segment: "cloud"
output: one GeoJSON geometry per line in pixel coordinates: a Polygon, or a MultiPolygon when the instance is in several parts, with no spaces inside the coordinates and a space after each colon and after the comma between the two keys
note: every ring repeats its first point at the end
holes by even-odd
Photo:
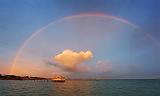
{"type": "Polygon", "coordinates": [[[84,51],[77,52],[72,50],[64,50],[64,51],[52,57],[52,60],[48,61],[45,61],[45,65],[46,64],[50,66],[54,66],[54,68],[58,68],[62,72],[67,72],[72,73],[72,72],[88,74],[93,73],[93,74],[96,73],[100,73],[98,74],[105,73],[111,71],[111,62],[109,61],[103,60],[99,60],[94,62],[86,63],[84,62],[91,60],[93,56],[93,53],[90,51],[89,50],[84,52],[84,51]]]}
{"type": "Polygon", "coordinates": [[[71,50],[64,50],[62,53],[58,54],[57,55],[53,57],[53,61],[59,64],[60,64],[66,68],[71,70],[75,70],[77,65],[82,63],[86,61],[91,59],[93,57],[93,53],[90,51],[89,50],[85,52],[83,51],[78,52],[71,50]]]}
{"type": "Polygon", "coordinates": [[[95,68],[97,73],[103,73],[111,71],[111,62],[109,61],[102,61],[100,60],[96,62],[96,67],[95,68]]]}

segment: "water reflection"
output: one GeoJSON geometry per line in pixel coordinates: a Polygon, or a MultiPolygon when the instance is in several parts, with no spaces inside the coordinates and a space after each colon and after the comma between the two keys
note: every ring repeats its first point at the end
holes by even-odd
{"type": "Polygon", "coordinates": [[[160,92],[160,80],[97,80],[99,81],[93,80],[88,81],[82,80],[68,80],[65,82],[56,82],[39,80],[33,81],[35,80],[0,80],[0,96],[159,96],[160,92]]]}
{"type": "Polygon", "coordinates": [[[91,86],[91,82],[87,81],[88,80],[84,81],[83,79],[83,83],[81,80],[68,80],[65,82],[53,82],[53,90],[51,94],[49,95],[52,96],[52,94],[56,94],[56,96],[80,96],[78,95],[85,96],[90,96],[91,90],[90,92],[91,86]]]}

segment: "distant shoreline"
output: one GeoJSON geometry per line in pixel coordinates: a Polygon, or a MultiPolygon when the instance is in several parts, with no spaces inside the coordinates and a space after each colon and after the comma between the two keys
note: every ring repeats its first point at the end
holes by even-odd
{"type": "Polygon", "coordinates": [[[10,75],[1,75],[0,73],[0,80],[50,80],[49,78],[37,77],[33,77],[25,76],[21,77],[23,76],[10,75]]]}
{"type": "MultiPolygon", "coordinates": [[[[0,80],[52,80],[52,78],[36,77],[22,76],[10,75],[1,75],[0,73],[0,80]]],[[[122,79],[124,78],[120,79],[116,79],[104,78],[93,78],[87,79],[89,78],[82,78],[84,79],[76,78],[78,79],[74,78],[74,79],[69,78],[65,80],[79,80],[88,81],[92,80],[93,81],[106,80],[160,80],[160,78],[156,78],[146,79],[137,79],[139,78],[135,79],[134,78],[132,79],[133,78],[127,79],[129,78],[122,79]]]]}

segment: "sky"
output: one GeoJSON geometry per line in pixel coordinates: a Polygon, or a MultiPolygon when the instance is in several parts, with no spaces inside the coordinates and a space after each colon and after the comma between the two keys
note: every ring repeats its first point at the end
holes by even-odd
{"type": "Polygon", "coordinates": [[[160,51],[159,46],[160,38],[160,18],[159,7],[160,1],[158,0],[66,0],[20,0],[0,0],[0,74],[9,74],[15,57],[21,47],[28,38],[34,33],[38,30],[47,25],[53,22],[62,18],[70,16],[74,16],[78,14],[87,14],[91,13],[93,14],[97,13],[101,14],[105,14],[119,18],[123,18],[123,19],[132,23],[141,29],[137,29],[123,22],[116,20],[109,21],[111,18],[103,18],[99,17],[89,16],[76,17],[72,19],[62,20],[55,24],[52,24],[44,29],[45,32],[42,32],[30,40],[21,53],[18,60],[14,70],[16,75],[33,75],[44,76],[48,77],[52,76],[55,71],[59,72],[59,70],[66,72],[66,74],[71,74],[71,77],[86,77],[113,78],[160,78],[160,51]],[[77,54],[81,51],[85,53],[87,51],[91,51],[94,57],[90,60],[86,60],[80,64],[77,70],[68,70],[66,66],[61,67],[55,60],[52,60],[56,55],[65,52],[69,49],[69,54],[73,59],[72,55],[73,53],[77,54]],[[79,72],[79,69],[84,69],[86,68],[85,72],[79,72]],[[94,68],[100,63],[99,69],[94,68]],[[149,38],[144,36],[149,33],[149,38]],[[73,33],[75,29],[77,32],[73,33]],[[139,33],[135,31],[142,31],[139,33]],[[102,23],[105,23],[103,27],[102,23]],[[110,30],[110,26],[113,27],[110,30]],[[104,30],[107,33],[103,33],[104,30]],[[23,70],[23,72],[17,70],[23,70]],[[101,70],[99,71],[93,71],[95,70],[101,70]],[[57,64],[59,69],[57,69],[57,64]],[[88,64],[87,66],[84,64],[88,64]]]}

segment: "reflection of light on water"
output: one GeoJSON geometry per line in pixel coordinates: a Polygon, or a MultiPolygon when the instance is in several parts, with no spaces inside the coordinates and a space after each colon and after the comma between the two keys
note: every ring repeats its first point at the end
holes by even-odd
{"type": "Polygon", "coordinates": [[[121,96],[123,93],[123,96],[147,96],[158,96],[160,87],[160,80],[156,79],[150,79],[136,80],[137,79],[130,80],[132,79],[128,80],[120,79],[122,80],[97,80],[99,81],[91,80],[73,80],[67,81],[64,83],[54,82],[39,80],[36,81],[32,80],[21,80],[23,81],[17,80],[0,80],[0,96],[121,96]]]}
{"type": "Polygon", "coordinates": [[[52,94],[56,94],[64,96],[68,95],[66,96],[81,96],[79,95],[84,96],[91,94],[90,93],[91,86],[91,82],[90,81],[78,80],[66,80],[68,81],[61,83],[63,82],[53,82],[53,93],[52,91],[51,96],[52,94]]]}

